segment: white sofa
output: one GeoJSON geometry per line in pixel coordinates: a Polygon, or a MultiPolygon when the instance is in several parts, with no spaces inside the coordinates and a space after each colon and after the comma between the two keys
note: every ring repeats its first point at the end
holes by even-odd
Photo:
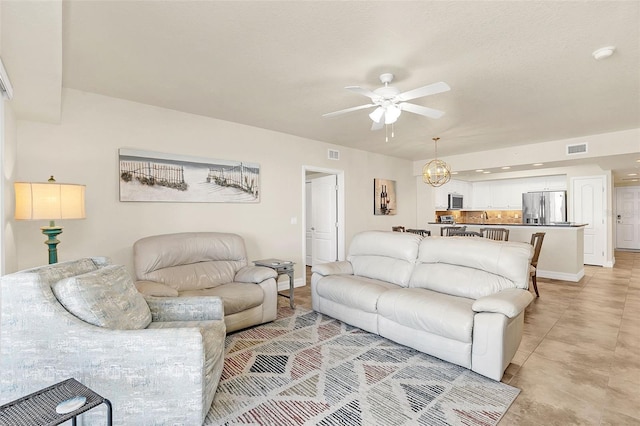
{"type": "Polygon", "coordinates": [[[350,246],[347,261],[334,262],[314,266],[312,270],[312,304],[314,310],[399,343],[467,368],[495,380],[500,380],[520,344],[524,321],[524,310],[534,298],[528,290],[530,260],[533,248],[527,243],[495,241],[482,238],[460,237],[421,237],[414,234],[377,231],[367,231],[354,236],[350,246]]]}

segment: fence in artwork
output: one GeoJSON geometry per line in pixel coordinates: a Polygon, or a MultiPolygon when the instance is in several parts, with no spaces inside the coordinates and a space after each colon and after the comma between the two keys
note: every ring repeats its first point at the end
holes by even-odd
{"type": "Polygon", "coordinates": [[[231,166],[215,168],[209,168],[209,173],[207,177],[207,182],[209,183],[213,182],[218,185],[237,188],[252,195],[257,198],[258,194],[258,186],[259,170],[246,166],[240,162],[237,166],[231,166]]]}
{"type": "Polygon", "coordinates": [[[176,189],[183,191],[187,189],[188,185],[184,179],[184,167],[150,162],[128,161],[120,161],[120,177],[126,182],[136,179],[142,184],[151,186],[158,185],[176,189]]]}

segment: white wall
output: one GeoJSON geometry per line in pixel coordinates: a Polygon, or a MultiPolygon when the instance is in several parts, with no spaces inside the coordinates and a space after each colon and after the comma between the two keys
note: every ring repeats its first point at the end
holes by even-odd
{"type": "MultiPolygon", "coordinates": [[[[53,174],[59,182],[86,184],[87,220],[59,221],[64,228],[58,248],[59,262],[93,254],[110,256],[115,263],[124,264],[132,270],[132,244],[141,237],[156,234],[189,231],[221,231],[238,233],[245,238],[250,259],[269,257],[289,258],[302,266],[302,165],[344,170],[346,199],[346,237],[347,245],[354,233],[368,229],[390,230],[392,225],[416,226],[415,184],[410,161],[370,153],[242,125],[73,90],[64,89],[61,124],[18,121],[17,180],[44,181],[53,174]],[[208,203],[145,203],[119,202],[118,149],[122,147],[217,159],[240,160],[259,163],[261,167],[261,201],[257,204],[208,203]],[[373,182],[374,178],[396,179],[399,204],[397,216],[373,216],[373,182]],[[327,148],[339,149],[340,161],[327,159],[327,148]],[[291,225],[291,217],[297,217],[298,225],[291,225]]],[[[44,223],[10,221],[17,244],[18,269],[47,263],[45,240],[39,229],[44,223]]],[[[300,277],[304,268],[299,268],[295,274],[300,277]]]]}
{"type": "Polygon", "coordinates": [[[0,99],[4,104],[3,124],[4,130],[3,134],[2,171],[2,240],[2,248],[0,252],[2,264],[1,273],[8,271],[14,271],[17,267],[16,244],[11,223],[14,211],[14,199],[13,184],[16,167],[16,146],[17,142],[16,125],[16,118],[10,101],[4,101],[0,99]]]}
{"type": "MultiPolygon", "coordinates": [[[[549,163],[573,159],[578,159],[586,161],[600,157],[629,154],[637,154],[639,149],[638,141],[640,141],[640,128],[595,135],[590,135],[582,137],[550,141],[535,144],[521,145],[481,152],[473,152],[441,158],[450,165],[452,170],[462,171],[480,169],[492,169],[507,166],[529,165],[536,162],[549,163]],[[566,144],[588,143],[588,153],[583,154],[579,157],[567,157],[566,152],[566,144]]],[[[521,172],[500,173],[500,177],[520,177],[544,174],[559,174],[551,173],[547,170],[521,172]]],[[[420,175],[423,166],[429,159],[425,159],[413,162],[414,175],[420,175]]],[[[486,179],[497,179],[497,176],[493,175],[486,179]]]]}

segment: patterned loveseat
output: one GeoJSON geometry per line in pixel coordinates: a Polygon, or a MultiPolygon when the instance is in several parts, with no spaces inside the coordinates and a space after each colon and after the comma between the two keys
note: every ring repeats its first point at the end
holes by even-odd
{"type": "MultiPolygon", "coordinates": [[[[111,265],[106,258],[86,258],[36,268],[1,277],[0,368],[0,405],[68,378],[73,377],[113,403],[113,425],[197,425],[202,423],[211,405],[223,367],[225,328],[222,302],[219,297],[144,298],[136,289],[126,269],[119,265],[111,265]]],[[[106,413],[103,405],[82,415],[82,425],[104,424],[106,413]]]]}

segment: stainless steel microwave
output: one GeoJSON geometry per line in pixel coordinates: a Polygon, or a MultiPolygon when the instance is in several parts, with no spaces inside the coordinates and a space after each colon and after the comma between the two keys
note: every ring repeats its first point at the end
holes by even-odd
{"type": "Polygon", "coordinates": [[[451,193],[449,194],[448,195],[448,209],[451,210],[458,210],[463,208],[463,196],[459,194],[455,194],[451,193]]]}

